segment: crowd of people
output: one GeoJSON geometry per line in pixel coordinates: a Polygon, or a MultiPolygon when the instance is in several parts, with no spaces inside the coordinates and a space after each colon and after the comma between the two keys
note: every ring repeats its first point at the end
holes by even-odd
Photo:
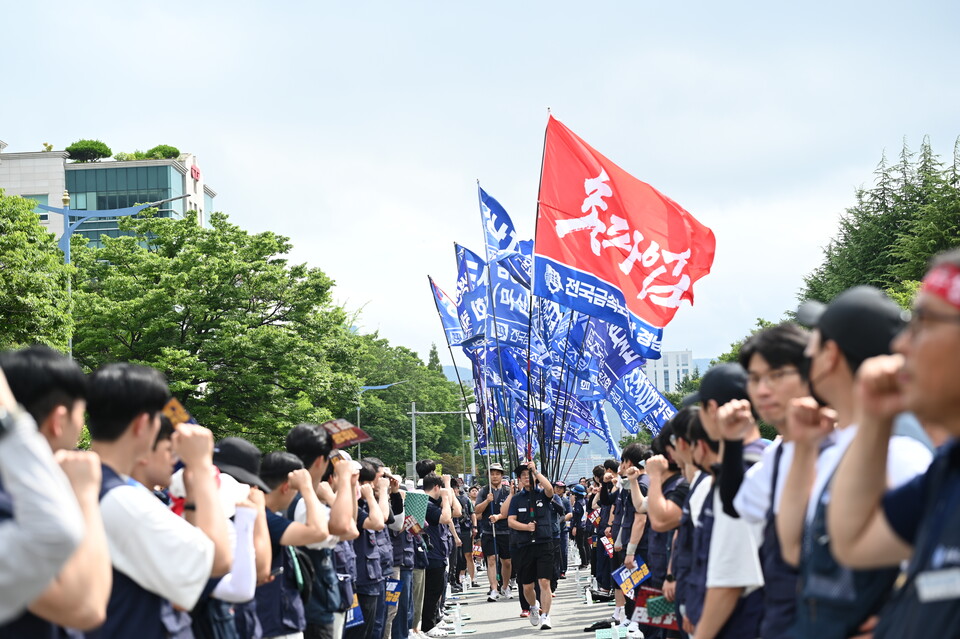
{"type": "Polygon", "coordinates": [[[613,615],[584,630],[624,626],[628,636],[750,639],[960,636],[960,390],[960,251],[936,258],[908,314],[877,289],[857,286],[825,305],[808,301],[797,311],[797,321],[763,329],[743,343],[738,362],[714,366],[650,445],[631,444],[571,487],[543,475],[531,459],[510,470],[491,463],[482,487],[439,473],[431,459],[416,463],[416,478],[403,479],[373,456],[358,460],[335,448],[323,425],[300,424],[288,431],[284,450],[266,452],[238,436],[215,441],[211,431],[192,423],[173,424],[163,413],[172,395],[160,371],[120,362],[85,375],[74,361],[41,345],[0,354],[0,637],[55,637],[413,639],[445,637],[453,628],[447,600],[465,588],[484,588],[488,602],[516,599],[525,622],[541,630],[552,629],[551,601],[569,566],[592,572],[591,597],[614,599],[613,615]],[[650,593],[668,603],[677,627],[651,624],[650,593]],[[621,567],[645,575],[642,584],[625,594],[612,577],[621,567]],[[84,424],[90,434],[90,451],[75,450],[84,424]],[[776,428],[776,438],[762,438],[760,423],[776,428]]]}

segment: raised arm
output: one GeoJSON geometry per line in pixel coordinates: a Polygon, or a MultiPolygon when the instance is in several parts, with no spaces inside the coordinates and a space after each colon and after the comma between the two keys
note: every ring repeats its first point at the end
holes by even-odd
{"type": "Polygon", "coordinates": [[[800,561],[802,540],[807,508],[816,474],[816,466],[820,445],[833,428],[833,422],[830,415],[822,411],[814,398],[805,397],[792,400],[788,409],[787,428],[791,439],[794,443],[794,456],[784,486],[776,519],[776,528],[784,561],[793,566],[798,566],[800,561]]]}
{"type": "Polygon", "coordinates": [[[324,541],[329,534],[327,520],[321,510],[320,503],[314,490],[312,478],[307,470],[302,468],[289,473],[288,480],[291,487],[299,491],[306,509],[306,523],[292,522],[285,530],[280,539],[280,544],[286,546],[303,546],[324,541]]]}
{"type": "Polygon", "coordinates": [[[895,415],[904,409],[897,376],[902,366],[902,356],[873,357],[863,363],[858,372],[856,388],[856,405],[859,427],[854,439],[840,463],[832,484],[831,499],[828,509],[828,529],[831,539],[831,548],[840,562],[853,568],[866,569],[897,565],[912,555],[912,547],[898,536],[888,522],[882,507],[882,501],[887,485],[887,471],[886,466],[889,442],[893,429],[895,415]]]}
{"type": "Polygon", "coordinates": [[[665,457],[658,455],[647,460],[646,465],[647,472],[650,478],[650,483],[646,502],[647,506],[647,513],[653,529],[658,532],[664,532],[675,529],[679,525],[682,515],[682,508],[672,501],[666,499],[662,489],[666,474],[669,468],[669,463],[665,457]]]}

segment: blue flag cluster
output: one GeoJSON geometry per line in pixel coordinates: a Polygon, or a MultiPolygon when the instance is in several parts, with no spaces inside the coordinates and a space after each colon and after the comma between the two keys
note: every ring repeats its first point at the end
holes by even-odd
{"type": "Polygon", "coordinates": [[[455,248],[457,275],[455,294],[451,299],[430,279],[431,288],[449,346],[459,346],[471,363],[477,401],[476,448],[485,452],[515,449],[517,458],[531,457],[539,451],[543,461],[555,457],[561,443],[584,444],[593,435],[606,443],[610,455],[620,455],[603,407],[611,406],[629,432],[636,434],[642,427],[655,435],[675,411],[644,374],[645,359],[626,329],[597,316],[589,316],[531,292],[533,265],[533,241],[518,239],[514,225],[503,206],[478,186],[486,259],[456,243],[455,248]]]}

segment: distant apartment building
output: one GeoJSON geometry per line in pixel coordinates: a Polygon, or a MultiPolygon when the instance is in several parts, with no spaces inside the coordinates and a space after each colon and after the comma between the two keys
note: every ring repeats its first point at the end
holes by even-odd
{"type": "Polygon", "coordinates": [[[660,392],[674,392],[677,384],[687,376],[693,374],[695,367],[692,351],[687,350],[683,351],[663,351],[661,359],[647,361],[644,368],[647,376],[660,392]]]}
{"type": "MultiPolygon", "coordinates": [[[[64,192],[69,193],[71,209],[76,212],[115,209],[186,195],[186,198],[165,203],[159,211],[161,217],[182,218],[187,210],[197,211],[202,226],[213,209],[216,193],[205,181],[196,156],[185,152],[176,159],[123,161],[70,162],[67,151],[4,152],[6,144],[0,140],[0,188],[8,195],[19,195],[45,205],[60,207],[64,192]]],[[[101,236],[118,237],[123,234],[118,228],[116,218],[101,218],[84,222],[76,232],[88,239],[93,246],[99,246],[101,236]]],[[[58,237],[64,232],[64,217],[37,209],[42,223],[58,237]]]]}

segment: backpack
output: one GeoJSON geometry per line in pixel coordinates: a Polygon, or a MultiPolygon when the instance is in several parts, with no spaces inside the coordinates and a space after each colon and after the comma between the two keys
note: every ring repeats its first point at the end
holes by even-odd
{"type": "Polygon", "coordinates": [[[290,555],[292,562],[296,584],[302,601],[306,605],[310,600],[316,578],[316,570],[311,559],[301,548],[293,546],[285,546],[290,555]]]}

